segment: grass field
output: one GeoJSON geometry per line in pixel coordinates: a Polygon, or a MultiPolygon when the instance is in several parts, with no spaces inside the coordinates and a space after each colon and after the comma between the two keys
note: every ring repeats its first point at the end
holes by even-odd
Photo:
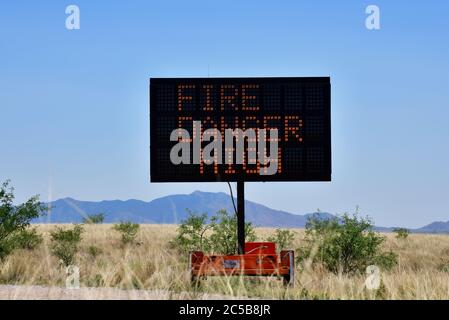
{"type": "MultiPolygon", "coordinates": [[[[449,236],[412,234],[406,239],[396,239],[393,234],[386,234],[387,240],[386,246],[398,254],[399,262],[392,270],[381,274],[382,282],[381,288],[376,291],[368,291],[364,286],[366,275],[354,276],[336,275],[318,267],[307,266],[296,270],[295,286],[291,288],[284,288],[281,281],[271,278],[212,277],[202,282],[199,288],[192,288],[187,267],[187,256],[181,255],[169,246],[169,242],[175,235],[177,226],[159,225],[141,225],[136,244],[124,246],[121,242],[120,235],[112,229],[112,225],[86,225],[77,261],[80,271],[81,287],[111,287],[125,289],[161,290],[176,293],[182,293],[189,298],[195,299],[201,294],[217,294],[233,297],[288,299],[449,299],[449,236]]],[[[17,250],[0,264],[0,284],[57,286],[64,287],[66,278],[65,269],[49,251],[49,233],[56,225],[39,225],[38,230],[44,237],[44,243],[34,250],[17,250]]],[[[303,230],[294,230],[296,234],[293,249],[299,247],[303,234],[303,230]]],[[[257,234],[264,239],[273,229],[257,229],[257,234]]]]}

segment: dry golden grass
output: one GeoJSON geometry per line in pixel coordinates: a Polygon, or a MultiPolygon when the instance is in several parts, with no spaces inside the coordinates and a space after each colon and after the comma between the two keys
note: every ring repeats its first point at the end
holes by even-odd
{"type": "MultiPolygon", "coordinates": [[[[187,257],[179,254],[169,246],[169,242],[175,235],[177,226],[163,225],[142,225],[137,239],[138,244],[123,246],[119,234],[112,229],[112,225],[86,225],[80,250],[76,261],[80,269],[81,287],[111,287],[126,289],[162,290],[175,293],[188,293],[188,297],[194,299],[203,293],[212,294],[220,294],[233,297],[241,296],[282,299],[449,299],[449,236],[441,235],[411,235],[406,239],[396,239],[393,234],[387,234],[387,246],[399,255],[399,265],[390,271],[382,272],[382,287],[377,292],[364,289],[365,275],[347,277],[349,276],[336,275],[316,267],[297,268],[294,288],[284,288],[281,281],[276,279],[258,278],[212,277],[202,282],[200,288],[192,288],[187,268],[187,257]],[[89,249],[92,245],[100,250],[89,249]]],[[[65,287],[66,271],[51,254],[49,248],[49,233],[56,225],[40,225],[37,230],[44,235],[44,243],[34,251],[17,250],[0,265],[0,284],[58,286],[65,287]]],[[[296,236],[293,248],[299,247],[303,234],[303,230],[295,230],[296,236]]],[[[257,229],[258,235],[264,239],[272,229],[257,229]]]]}

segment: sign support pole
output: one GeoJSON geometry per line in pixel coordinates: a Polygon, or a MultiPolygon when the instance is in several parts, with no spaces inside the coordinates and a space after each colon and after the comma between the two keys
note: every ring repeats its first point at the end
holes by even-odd
{"type": "Polygon", "coordinates": [[[240,254],[244,254],[245,252],[245,214],[244,185],[244,181],[238,181],[237,184],[237,226],[238,248],[238,253],[240,254]]]}

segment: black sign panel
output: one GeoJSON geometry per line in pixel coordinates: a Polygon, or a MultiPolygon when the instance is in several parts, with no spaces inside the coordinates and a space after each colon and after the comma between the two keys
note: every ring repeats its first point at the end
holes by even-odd
{"type": "MultiPolygon", "coordinates": [[[[331,162],[330,77],[325,77],[296,78],[150,78],[150,173],[152,182],[204,182],[227,181],[331,181],[331,162]],[[276,167],[275,173],[267,174],[266,165],[259,156],[259,143],[256,151],[250,143],[250,139],[244,139],[244,162],[237,165],[236,156],[229,156],[237,152],[236,148],[226,148],[226,133],[228,129],[254,130],[258,132],[263,129],[277,129],[277,140],[271,133],[267,135],[267,146],[276,139],[277,155],[270,154],[276,167]],[[222,147],[211,153],[217,161],[211,163],[203,160],[203,153],[207,145],[218,136],[222,147]],[[171,156],[173,148],[182,141],[188,150],[181,163],[175,164],[171,156]],[[170,140],[173,130],[182,130],[188,134],[188,138],[179,137],[174,141],[170,140]],[[217,135],[207,141],[204,134],[207,129],[218,129],[221,136],[217,135]],[[195,150],[194,141],[199,141],[195,150]]],[[[184,152],[175,152],[178,157],[184,152]]]]}

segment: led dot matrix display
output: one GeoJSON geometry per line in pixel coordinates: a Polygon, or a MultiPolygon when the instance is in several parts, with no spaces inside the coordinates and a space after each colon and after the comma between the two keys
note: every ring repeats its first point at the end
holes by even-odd
{"type": "Polygon", "coordinates": [[[331,86],[329,77],[296,77],[294,78],[150,78],[150,177],[152,182],[203,182],[226,181],[331,181],[331,86]],[[237,129],[265,129],[276,128],[278,132],[278,152],[277,173],[273,175],[260,175],[261,164],[255,159],[251,159],[255,150],[248,148],[248,141],[245,141],[245,164],[225,164],[227,153],[224,147],[225,129],[237,129]],[[173,164],[170,160],[170,150],[178,141],[170,141],[170,135],[173,130],[183,128],[189,132],[191,138],[186,142],[192,142],[195,136],[192,121],[201,121],[201,135],[207,129],[216,128],[221,132],[223,143],[222,164],[208,163],[201,159],[200,164],[173,164]],[[253,164],[249,160],[256,160],[253,164]]]}

